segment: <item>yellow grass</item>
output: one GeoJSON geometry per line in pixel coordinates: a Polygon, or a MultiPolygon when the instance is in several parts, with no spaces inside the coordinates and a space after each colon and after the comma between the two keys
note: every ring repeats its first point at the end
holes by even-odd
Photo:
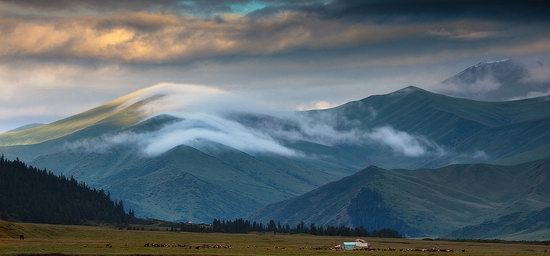
{"type": "Polygon", "coordinates": [[[468,243],[396,239],[364,238],[376,248],[384,249],[389,248],[394,248],[398,251],[367,251],[345,252],[329,250],[336,244],[354,238],[330,237],[324,237],[305,235],[240,234],[212,234],[159,231],[129,231],[106,227],[74,226],[16,223],[0,221],[0,255],[35,254],[45,254],[52,253],[88,255],[466,255],[470,256],[483,255],[500,255],[504,256],[521,255],[550,255],[543,252],[550,247],[535,245],[506,244],[468,243]],[[178,247],[144,247],[145,243],[190,245],[211,244],[231,244],[232,248],[191,249],[178,247]],[[453,253],[437,252],[403,252],[398,249],[429,248],[441,248],[454,249],[453,253]],[[19,240],[19,235],[24,235],[26,240],[19,240]],[[467,252],[460,252],[463,248],[467,252]]]}

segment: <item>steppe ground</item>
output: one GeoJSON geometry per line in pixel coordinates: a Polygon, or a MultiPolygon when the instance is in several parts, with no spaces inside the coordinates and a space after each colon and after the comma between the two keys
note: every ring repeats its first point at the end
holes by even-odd
{"type": "Polygon", "coordinates": [[[239,234],[194,233],[162,231],[136,231],[120,230],[110,227],[53,225],[17,223],[0,221],[0,255],[33,255],[37,254],[72,255],[221,255],[465,255],[473,256],[482,255],[517,256],[550,255],[550,246],[515,244],[472,243],[402,239],[364,238],[375,248],[381,249],[376,251],[359,251],[347,252],[330,250],[337,244],[354,238],[346,237],[329,237],[305,235],[239,234]],[[436,248],[453,249],[453,252],[412,252],[399,249],[427,249],[436,248]],[[195,247],[204,244],[212,246],[217,245],[228,245],[232,248],[204,248],[196,249],[195,247]],[[145,247],[146,243],[150,245],[156,244],[169,247],[145,247]],[[25,239],[20,241],[20,235],[24,235],[25,239]],[[388,247],[396,251],[387,251],[388,247]],[[176,247],[179,245],[187,247],[176,247]]]}

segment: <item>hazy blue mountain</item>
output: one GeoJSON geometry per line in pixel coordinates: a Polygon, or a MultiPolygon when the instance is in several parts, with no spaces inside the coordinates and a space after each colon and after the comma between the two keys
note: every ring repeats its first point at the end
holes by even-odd
{"type": "MultiPolygon", "coordinates": [[[[516,164],[550,156],[550,112],[541,110],[550,108],[550,97],[545,97],[505,102],[483,102],[445,96],[414,87],[408,87],[390,94],[372,96],[329,109],[282,114],[274,113],[236,112],[221,116],[214,116],[197,113],[182,116],[168,111],[161,114],[147,115],[147,109],[163,107],[167,95],[134,93],[80,114],[52,123],[28,129],[0,134],[0,152],[11,158],[18,157],[41,168],[48,168],[86,182],[95,187],[109,190],[115,199],[122,199],[142,216],[176,220],[210,221],[212,217],[227,218],[248,216],[258,209],[268,204],[292,198],[354,173],[371,164],[387,169],[402,168],[433,168],[455,163],[492,163],[516,164]],[[198,133],[219,136],[212,139],[198,138],[185,143],[171,145],[173,141],[198,133]],[[157,140],[172,146],[151,154],[146,152],[157,140]],[[247,150],[254,147],[264,147],[267,151],[247,150]],[[244,135],[241,139],[231,138],[244,135]]],[[[376,198],[377,191],[366,191],[364,196],[376,198]]],[[[410,232],[419,232],[417,227],[411,227],[410,232]]]]}
{"type": "Polygon", "coordinates": [[[534,63],[528,67],[524,63],[520,63],[510,59],[487,62],[481,62],[476,65],[469,67],[463,71],[447,79],[442,82],[440,91],[448,95],[476,100],[499,101],[522,98],[526,98],[550,94],[550,81],[546,79],[539,79],[537,73],[546,72],[550,72],[550,67],[541,62],[534,63]]]}
{"type": "Polygon", "coordinates": [[[444,236],[452,232],[452,237],[508,237],[519,232],[541,233],[550,228],[550,222],[547,215],[550,204],[550,158],[513,166],[504,166],[481,164],[452,165],[437,169],[403,170],[404,169],[389,170],[376,167],[370,167],[350,176],[323,186],[296,198],[269,205],[254,215],[254,219],[263,220],[276,219],[282,222],[295,223],[301,221],[323,224],[364,226],[371,229],[386,226],[410,235],[444,236]]]}

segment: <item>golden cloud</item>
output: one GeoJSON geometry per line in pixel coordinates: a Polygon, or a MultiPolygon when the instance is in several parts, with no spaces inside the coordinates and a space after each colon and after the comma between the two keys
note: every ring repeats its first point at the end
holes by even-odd
{"type": "Polygon", "coordinates": [[[461,21],[433,24],[420,23],[406,24],[381,24],[322,18],[317,15],[293,11],[282,11],[275,14],[256,18],[232,14],[210,19],[164,13],[138,12],[125,12],[102,16],[69,16],[28,19],[15,17],[0,19],[0,57],[43,57],[62,58],[66,57],[128,63],[154,63],[183,62],[203,58],[233,55],[264,55],[304,48],[314,49],[335,48],[357,45],[365,45],[386,41],[405,39],[417,36],[431,36],[466,37],[470,39],[482,39],[490,35],[487,29],[495,30],[496,25],[461,21]],[[478,26],[480,31],[463,29],[478,26]]]}
{"type": "Polygon", "coordinates": [[[361,43],[409,34],[424,28],[414,27],[400,28],[350,25],[343,22],[325,21],[314,16],[296,12],[285,11],[271,16],[255,19],[237,15],[226,15],[219,19],[205,19],[157,13],[121,13],[110,16],[73,17],[41,20],[13,19],[0,19],[0,56],[11,56],[74,57],[126,62],[150,62],[155,63],[187,60],[195,58],[236,54],[269,54],[304,47],[322,48],[361,43]]]}

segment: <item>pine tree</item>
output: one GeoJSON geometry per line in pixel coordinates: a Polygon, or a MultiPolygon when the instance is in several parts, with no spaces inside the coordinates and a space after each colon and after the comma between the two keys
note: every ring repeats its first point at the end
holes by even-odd
{"type": "Polygon", "coordinates": [[[135,217],[133,211],[126,215],[122,201],[114,202],[101,190],[92,189],[85,184],[78,181],[72,177],[56,176],[51,171],[43,170],[28,166],[18,159],[10,162],[3,154],[0,158],[0,211],[2,219],[30,222],[66,224],[80,224],[94,222],[117,223],[126,223],[135,217]]]}

